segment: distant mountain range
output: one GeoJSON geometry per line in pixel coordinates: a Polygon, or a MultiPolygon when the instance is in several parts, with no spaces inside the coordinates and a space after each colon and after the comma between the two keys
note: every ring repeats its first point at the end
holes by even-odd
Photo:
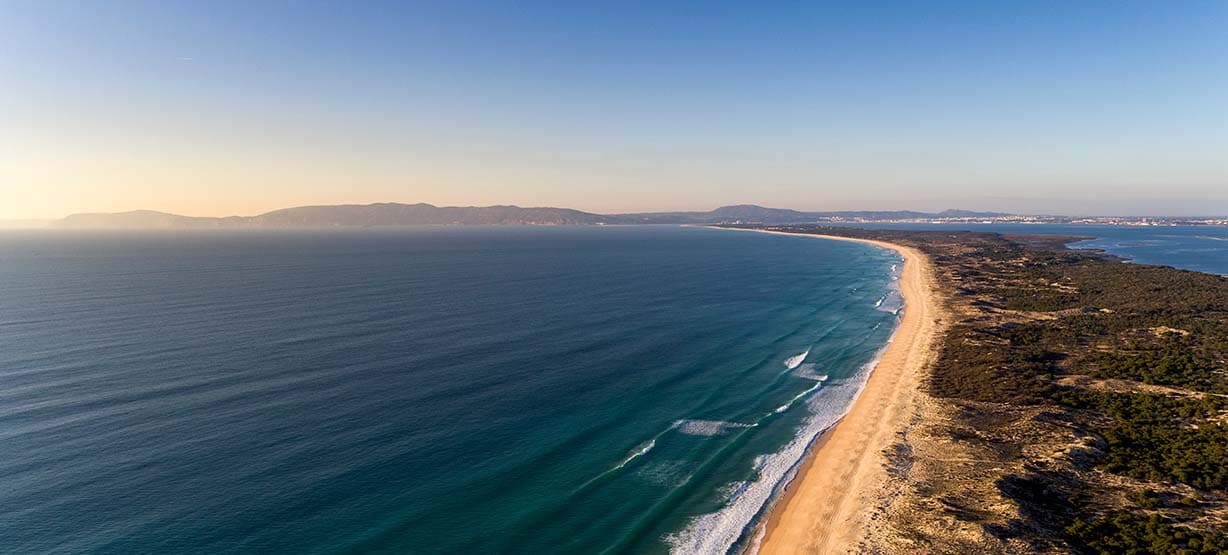
{"type": "Polygon", "coordinates": [[[838,219],[883,220],[957,218],[988,218],[1006,216],[1010,214],[994,212],[977,212],[962,210],[947,210],[936,213],[930,213],[914,211],[840,211],[808,212],[764,207],[746,204],[721,207],[708,212],[674,212],[623,214],[615,216],[633,223],[659,223],[663,224],[684,223],[713,223],[746,222],[773,224],[800,223],[838,219]]]}
{"type": "Polygon", "coordinates": [[[117,213],[96,213],[74,214],[51,223],[53,227],[75,229],[165,229],[377,227],[431,225],[607,225],[630,224],[694,224],[738,222],[776,224],[809,222],[834,219],[891,220],[925,218],[994,217],[1007,215],[1002,213],[953,210],[936,213],[908,211],[880,211],[806,212],[749,205],[725,206],[708,212],[671,212],[604,215],[563,208],[503,206],[475,207],[439,207],[429,204],[378,203],[365,205],[310,206],[282,209],[251,217],[192,217],[146,210],[117,213]]]}

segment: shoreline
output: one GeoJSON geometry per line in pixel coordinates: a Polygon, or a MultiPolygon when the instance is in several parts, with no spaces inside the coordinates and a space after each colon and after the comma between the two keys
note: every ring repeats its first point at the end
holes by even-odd
{"type": "Polygon", "coordinates": [[[902,316],[891,341],[849,410],[838,422],[819,436],[806,454],[796,474],[766,510],[766,515],[757,526],[748,552],[769,554],[860,552],[858,544],[866,538],[873,515],[887,500],[883,494],[889,477],[883,453],[905,428],[914,406],[925,367],[931,358],[937,335],[938,302],[935,294],[930,260],[916,248],[881,241],[828,235],[779,232],[767,230],[745,230],[762,233],[859,242],[896,251],[904,260],[899,283],[904,302],[902,316]]]}

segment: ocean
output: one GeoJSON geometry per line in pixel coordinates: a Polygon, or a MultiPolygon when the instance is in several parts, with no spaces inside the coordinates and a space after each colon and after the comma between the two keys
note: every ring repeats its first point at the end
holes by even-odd
{"type": "Polygon", "coordinates": [[[941,230],[963,230],[1018,234],[1040,234],[1088,237],[1089,239],[1070,244],[1071,248],[1098,249],[1135,263],[1162,265],[1228,276],[1228,227],[1220,226],[1121,226],[1097,225],[1017,224],[848,224],[847,226],[874,229],[941,230]]]}
{"type": "Polygon", "coordinates": [[[558,228],[553,227],[306,231],[112,232],[0,231],[0,551],[19,553],[589,553],[723,552],[746,544],[752,524],[794,469],[808,445],[848,407],[894,328],[902,304],[893,284],[901,259],[893,252],[857,243],[680,227],[558,228]]]}

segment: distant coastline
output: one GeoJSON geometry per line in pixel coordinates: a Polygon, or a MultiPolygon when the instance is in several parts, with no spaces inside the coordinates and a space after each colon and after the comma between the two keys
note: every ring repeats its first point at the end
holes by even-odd
{"type": "Polygon", "coordinates": [[[572,209],[552,207],[488,206],[437,206],[429,204],[376,203],[293,207],[252,216],[196,217],[149,210],[112,213],[77,213],[58,220],[29,221],[20,227],[46,227],[58,229],[219,229],[350,228],[440,225],[564,225],[727,224],[791,224],[810,223],[855,224],[877,223],[882,224],[1082,224],[1128,226],[1228,225],[1228,217],[1075,217],[1044,215],[1025,215],[952,209],[932,213],[909,210],[881,211],[803,211],[764,207],[750,204],[725,206],[709,211],[659,212],[599,214],[572,209]]]}

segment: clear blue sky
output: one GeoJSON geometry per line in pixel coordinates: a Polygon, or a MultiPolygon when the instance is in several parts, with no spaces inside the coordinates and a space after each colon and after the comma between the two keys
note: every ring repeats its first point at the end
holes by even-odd
{"type": "Polygon", "coordinates": [[[54,2],[16,0],[0,4],[0,193],[0,218],[53,217],[76,211],[148,208],[203,215],[246,214],[298,204],[388,201],[478,204],[562,205],[595,211],[702,209],[739,201],[805,209],[963,208],[1079,214],[1228,214],[1228,2],[1217,1],[722,2],[54,2]]]}

